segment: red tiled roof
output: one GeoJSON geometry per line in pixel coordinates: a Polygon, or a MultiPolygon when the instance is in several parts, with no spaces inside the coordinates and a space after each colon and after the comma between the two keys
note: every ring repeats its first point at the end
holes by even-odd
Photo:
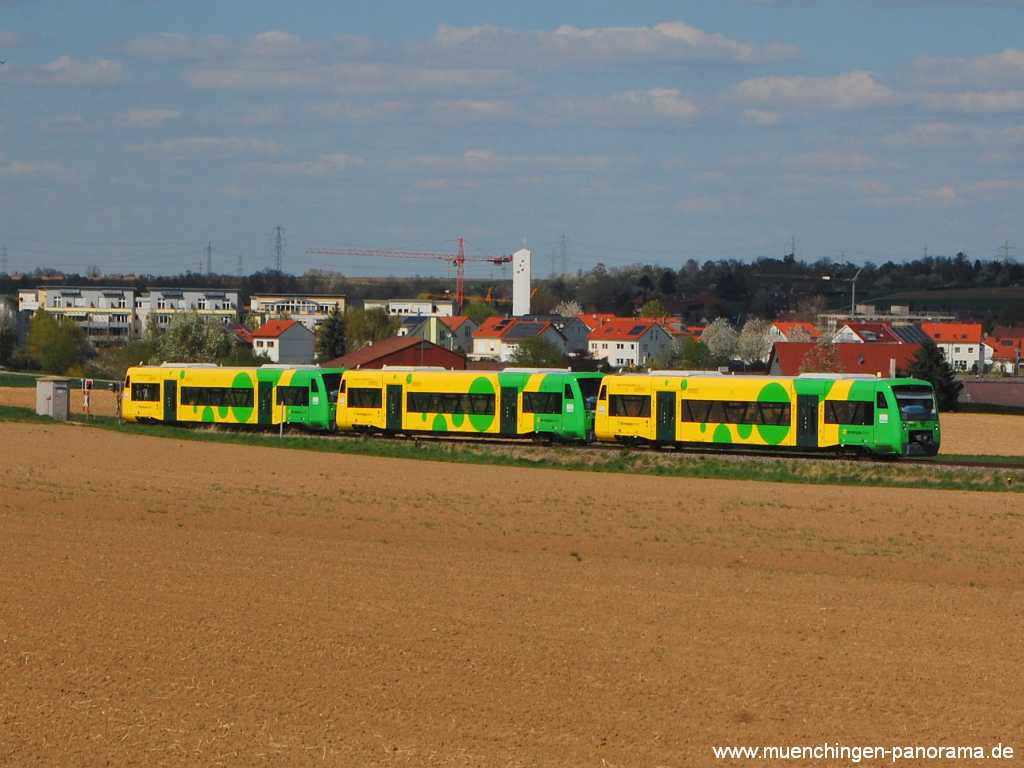
{"type": "Polygon", "coordinates": [[[514,318],[498,317],[488,317],[483,322],[473,334],[474,338],[501,338],[504,334],[508,332],[514,323],[514,318]]]}
{"type": "Polygon", "coordinates": [[[252,338],[277,338],[297,323],[293,320],[272,319],[263,324],[261,327],[252,333],[252,338]]]}
{"type": "Polygon", "coordinates": [[[902,339],[892,331],[890,327],[884,323],[862,322],[853,321],[845,323],[845,326],[851,329],[855,334],[866,342],[873,343],[903,343],[902,339]]]}
{"type": "MultiPolygon", "coordinates": [[[[918,344],[894,343],[875,343],[871,344],[851,343],[834,344],[842,368],[841,372],[888,376],[890,371],[890,360],[895,358],[897,371],[906,371],[920,348],[918,344]]],[[[804,359],[818,345],[810,342],[776,342],[773,346],[769,362],[769,370],[777,370],[782,375],[798,375],[804,359]]]]}
{"type": "Polygon", "coordinates": [[[795,330],[800,329],[806,332],[810,338],[814,339],[821,335],[818,328],[811,323],[806,321],[776,321],[772,323],[778,331],[787,337],[795,330]]]}
{"type": "Polygon", "coordinates": [[[458,315],[460,316],[440,317],[441,322],[447,326],[452,332],[456,331],[469,320],[468,316],[458,315]]]}
{"type": "Polygon", "coordinates": [[[1018,337],[1006,337],[1000,338],[989,336],[984,338],[984,343],[993,349],[993,359],[1011,361],[1015,361],[1020,357],[1024,357],[1024,338],[1018,337]]]}
{"type": "Polygon", "coordinates": [[[637,340],[656,326],[666,329],[654,319],[646,318],[616,318],[613,320],[605,323],[591,332],[588,336],[588,340],[637,340]]]}
{"type": "Polygon", "coordinates": [[[233,330],[234,335],[241,341],[250,345],[254,337],[253,332],[243,326],[236,326],[233,330]]]}
{"type": "Polygon", "coordinates": [[[979,343],[982,337],[982,327],[980,323],[922,323],[921,328],[932,340],[941,343],[960,342],[979,343]]]}
{"type": "Polygon", "coordinates": [[[464,361],[464,356],[456,352],[452,352],[419,337],[412,335],[389,337],[337,358],[319,363],[320,367],[331,368],[349,368],[374,367],[367,365],[385,357],[422,344],[424,349],[433,349],[447,355],[451,355],[453,359],[460,358],[464,361]]]}
{"type": "Polygon", "coordinates": [[[607,322],[617,318],[613,313],[581,313],[577,315],[578,319],[586,325],[589,329],[593,330],[607,322]]]}

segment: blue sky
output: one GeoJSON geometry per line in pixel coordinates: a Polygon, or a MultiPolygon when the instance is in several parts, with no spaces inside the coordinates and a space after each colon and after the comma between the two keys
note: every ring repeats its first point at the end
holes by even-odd
{"type": "Polygon", "coordinates": [[[286,269],[326,268],[354,274],[444,274],[428,263],[306,257],[305,248],[339,246],[448,250],[464,234],[470,254],[508,253],[526,241],[545,275],[564,232],[572,269],[642,261],[678,266],[687,259],[778,257],[796,236],[798,256],[883,260],[966,251],[973,257],[994,258],[1004,240],[1018,248],[1024,181],[1021,158],[1024,145],[1024,0],[720,0],[716,2],[537,2],[331,3],[118,1],[70,3],[0,0],[0,146],[0,244],[7,244],[11,271],[41,266],[167,272],[196,267],[204,243],[214,241],[216,269],[232,273],[241,254],[246,272],[271,266],[271,228],[280,223],[287,231],[286,269]]]}

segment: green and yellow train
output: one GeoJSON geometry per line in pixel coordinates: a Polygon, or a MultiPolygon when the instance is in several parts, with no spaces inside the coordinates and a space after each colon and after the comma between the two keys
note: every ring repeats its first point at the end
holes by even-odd
{"type": "Polygon", "coordinates": [[[883,379],[865,375],[809,374],[795,377],[739,376],[671,371],[605,376],[598,398],[595,428],[598,441],[698,447],[703,446],[757,448],[781,450],[855,452],[893,456],[936,455],[940,445],[940,430],[932,385],[925,381],[905,378],[883,379]]]}
{"type": "Polygon", "coordinates": [[[569,441],[586,441],[593,438],[594,412],[601,374],[555,369],[509,368],[499,372],[452,371],[426,368],[387,367],[379,370],[347,370],[342,378],[337,409],[337,425],[340,430],[402,434],[430,433],[551,439],[569,441]]]}
{"type": "Polygon", "coordinates": [[[240,368],[219,367],[215,365],[165,363],[159,366],[129,367],[124,383],[121,408],[121,416],[128,421],[180,424],[222,424],[268,427],[284,424],[301,426],[318,430],[334,430],[338,388],[344,369],[329,369],[312,366],[265,365],[260,367],[240,368]]]}
{"type": "Polygon", "coordinates": [[[298,425],[312,429],[411,435],[419,434],[542,439],[585,443],[593,441],[660,446],[764,449],[779,452],[858,452],[882,456],[937,455],[941,437],[933,389],[927,381],[905,378],[883,379],[864,375],[738,376],[701,372],[655,371],[644,374],[605,375],[557,369],[506,369],[498,372],[462,371],[417,367],[351,370],[279,365],[241,368],[166,363],[129,369],[125,381],[121,415],[130,421],[190,424],[214,423],[263,427],[298,425]]]}

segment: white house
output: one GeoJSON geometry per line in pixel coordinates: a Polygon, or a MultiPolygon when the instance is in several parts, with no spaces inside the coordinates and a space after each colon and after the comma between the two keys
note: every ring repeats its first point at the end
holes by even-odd
{"type": "Polygon", "coordinates": [[[254,354],[268,358],[272,363],[308,364],[314,361],[314,333],[301,323],[293,320],[279,320],[275,319],[267,322],[251,334],[254,354]]]}
{"type": "Polygon", "coordinates": [[[673,336],[660,324],[628,318],[623,318],[608,322],[592,331],[588,338],[588,349],[593,358],[606,360],[610,366],[618,368],[649,366],[658,357],[667,351],[674,343],[673,336]]]}
{"type": "Polygon", "coordinates": [[[363,303],[364,310],[383,309],[388,315],[407,316],[434,316],[449,317],[455,315],[455,302],[451,300],[411,299],[366,299],[363,303]]]}
{"type": "Polygon", "coordinates": [[[541,337],[565,355],[567,350],[565,337],[550,323],[545,321],[534,321],[517,318],[504,318],[490,317],[473,333],[473,357],[507,362],[511,362],[523,340],[541,337]]]}
{"type": "Polygon", "coordinates": [[[992,364],[994,349],[983,342],[982,325],[978,323],[922,323],[921,328],[944,353],[946,361],[954,370],[963,371],[976,370],[980,361],[984,365],[992,364]]]}
{"type": "Polygon", "coordinates": [[[303,294],[278,293],[274,294],[253,294],[250,299],[250,311],[258,317],[261,323],[273,319],[295,319],[314,332],[318,325],[325,321],[331,311],[336,309],[344,315],[348,302],[344,295],[336,294],[303,294]]]}

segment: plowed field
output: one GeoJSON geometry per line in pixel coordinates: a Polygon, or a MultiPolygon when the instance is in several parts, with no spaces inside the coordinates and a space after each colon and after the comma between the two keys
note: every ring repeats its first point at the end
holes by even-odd
{"type": "Polygon", "coordinates": [[[0,765],[668,766],[715,765],[710,747],[734,744],[1019,744],[1024,728],[1024,496],[684,480],[387,460],[139,437],[67,425],[0,424],[0,765]]]}

